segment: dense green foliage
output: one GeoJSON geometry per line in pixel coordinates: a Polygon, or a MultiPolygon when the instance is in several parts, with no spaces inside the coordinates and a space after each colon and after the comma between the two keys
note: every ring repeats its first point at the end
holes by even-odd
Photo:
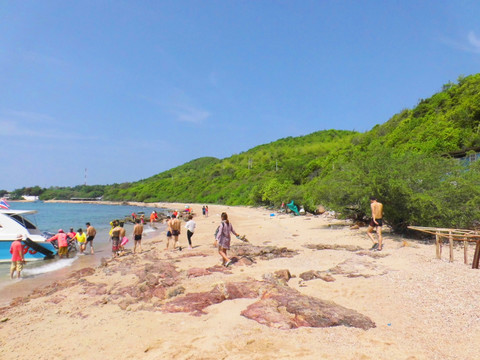
{"type": "Polygon", "coordinates": [[[43,189],[41,198],[102,197],[106,200],[130,200],[150,202],[167,201],[277,206],[284,202],[292,200],[310,210],[321,204],[345,216],[365,217],[369,215],[369,196],[374,195],[385,205],[385,219],[395,230],[404,231],[408,225],[471,228],[480,215],[480,166],[478,162],[468,166],[446,155],[452,152],[480,146],[480,74],[459,78],[457,84],[449,83],[443,86],[442,90],[428,99],[422,99],[414,109],[401,111],[386,122],[365,133],[334,130],[319,131],[309,135],[282,139],[221,160],[214,158],[201,158],[138,182],[103,186],[43,189]]]}

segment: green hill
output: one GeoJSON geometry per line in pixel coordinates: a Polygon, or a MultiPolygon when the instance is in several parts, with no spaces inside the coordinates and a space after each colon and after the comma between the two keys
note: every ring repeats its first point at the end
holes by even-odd
{"type": "Polygon", "coordinates": [[[479,166],[476,162],[468,167],[449,157],[448,153],[480,146],[480,74],[459,78],[457,84],[449,83],[443,86],[442,90],[428,99],[422,99],[414,109],[405,109],[384,123],[365,133],[336,130],[319,131],[305,136],[284,138],[223,159],[209,157],[197,159],[149,178],[133,183],[117,184],[100,187],[51,188],[44,191],[40,198],[86,197],[103,195],[105,200],[129,200],[150,202],[169,201],[205,203],[221,203],[235,205],[277,205],[292,200],[311,210],[321,204],[346,216],[365,217],[369,211],[369,195],[376,195],[385,205],[385,219],[395,230],[402,231],[410,224],[429,226],[459,227],[473,227],[480,214],[479,166]]]}

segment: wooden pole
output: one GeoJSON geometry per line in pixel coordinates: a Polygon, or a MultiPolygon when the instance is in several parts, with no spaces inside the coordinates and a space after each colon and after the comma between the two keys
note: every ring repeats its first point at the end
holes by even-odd
{"type": "Polygon", "coordinates": [[[464,264],[468,264],[468,240],[467,242],[465,237],[464,244],[464,264]]]}
{"type": "Polygon", "coordinates": [[[440,237],[437,232],[436,237],[436,255],[437,259],[441,259],[441,246],[440,237]]]}
{"type": "Polygon", "coordinates": [[[480,240],[477,240],[476,242],[476,246],[473,260],[472,265],[472,269],[477,269],[479,268],[480,252],[480,240]]]}
{"type": "Polygon", "coordinates": [[[453,262],[453,240],[452,233],[453,232],[449,231],[449,241],[450,253],[450,257],[449,261],[452,262],[453,262]]]}

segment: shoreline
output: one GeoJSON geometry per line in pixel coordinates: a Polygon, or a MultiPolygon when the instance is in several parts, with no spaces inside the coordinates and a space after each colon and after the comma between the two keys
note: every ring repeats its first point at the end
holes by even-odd
{"type": "MultiPolygon", "coordinates": [[[[201,205],[191,203],[198,226],[193,238],[194,250],[165,251],[164,232],[145,241],[143,254],[131,254],[112,260],[108,259],[98,266],[82,268],[75,275],[44,287],[33,294],[0,311],[0,357],[49,359],[58,357],[136,359],[176,358],[181,359],[264,359],[268,358],[337,359],[476,359],[476,340],[480,333],[476,304],[477,295],[473,285],[480,279],[480,273],[463,264],[463,248],[455,248],[455,262],[435,259],[435,246],[385,233],[384,252],[371,252],[365,228],[352,230],[347,226],[331,226],[345,223],[323,216],[291,216],[264,209],[209,204],[210,217],[201,216],[201,205]],[[300,308],[314,306],[317,299],[349,309],[372,322],[375,327],[360,328],[356,326],[310,327],[306,315],[288,315],[296,301],[306,301],[300,308]],[[227,212],[236,231],[247,236],[250,243],[246,244],[232,238],[232,252],[249,249],[246,257],[238,255],[239,261],[227,269],[221,266],[219,254],[212,246],[214,232],[223,211],[227,212]],[[288,307],[270,306],[280,299],[281,290],[297,294],[288,307]],[[61,344],[53,337],[42,336],[46,328],[54,328],[64,336],[61,344]],[[27,340],[33,338],[42,337],[41,351],[27,340]],[[259,286],[276,286],[273,293],[258,290],[259,286]],[[6,334],[16,334],[16,342],[7,341],[6,334]],[[300,320],[300,327],[288,327],[295,319],[300,320]],[[448,333],[450,337],[439,340],[438,332],[448,333]],[[82,336],[85,347],[77,341],[79,332],[82,336]],[[15,346],[19,341],[27,345],[21,347],[15,346]],[[265,313],[260,306],[268,306],[265,313]]],[[[183,223],[180,244],[186,245],[183,223]]],[[[159,203],[181,208],[182,203],[159,203]]]]}

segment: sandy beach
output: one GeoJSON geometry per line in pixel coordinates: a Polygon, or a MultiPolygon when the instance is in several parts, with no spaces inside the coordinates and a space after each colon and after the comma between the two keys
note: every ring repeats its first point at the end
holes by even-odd
{"type": "MultiPolygon", "coordinates": [[[[442,260],[435,259],[435,244],[401,238],[385,231],[383,252],[368,251],[372,244],[366,235],[366,228],[352,229],[344,222],[325,215],[296,217],[264,209],[210,205],[209,217],[202,216],[201,205],[192,205],[197,226],[193,240],[194,249],[188,251],[185,226],[179,238],[184,251],[165,251],[165,234],[144,240],[142,254],[129,253],[114,260],[109,258],[94,266],[74,269],[53,284],[44,284],[30,295],[14,298],[9,306],[0,309],[0,359],[317,359],[478,359],[478,344],[480,340],[480,319],[478,308],[480,272],[463,263],[463,247],[455,247],[455,261],[450,263],[445,250],[442,260]],[[213,245],[213,236],[223,211],[227,212],[236,231],[248,238],[248,244],[232,238],[232,252],[238,261],[226,269],[220,265],[220,257],[213,245]]],[[[184,204],[154,204],[158,207],[183,209],[184,204]]],[[[468,255],[473,257],[473,246],[468,255]]]]}

